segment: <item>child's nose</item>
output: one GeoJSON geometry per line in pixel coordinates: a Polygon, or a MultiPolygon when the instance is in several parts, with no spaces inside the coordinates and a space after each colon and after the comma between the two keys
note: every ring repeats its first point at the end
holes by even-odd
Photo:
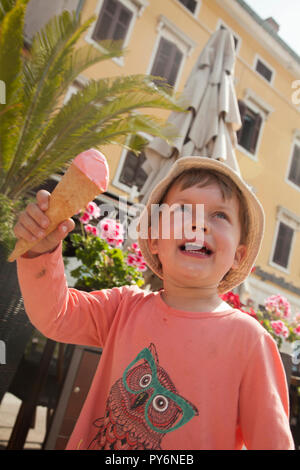
{"type": "Polygon", "coordinates": [[[199,227],[195,224],[192,225],[192,230],[195,231],[198,229],[204,232],[204,233],[208,233],[210,231],[209,224],[204,221],[203,222],[199,227]]]}

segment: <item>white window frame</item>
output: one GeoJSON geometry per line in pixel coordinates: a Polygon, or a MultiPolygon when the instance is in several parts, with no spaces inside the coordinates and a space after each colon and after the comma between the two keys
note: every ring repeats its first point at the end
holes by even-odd
{"type": "Polygon", "coordinates": [[[163,15],[160,15],[158,19],[157,30],[158,33],[156,39],[150,60],[148,66],[146,73],[150,75],[156,56],[160,42],[161,38],[163,38],[174,43],[183,54],[183,56],[178,72],[175,83],[173,88],[175,92],[180,81],[182,73],[185,63],[186,59],[190,56],[193,50],[197,45],[195,41],[194,41],[182,31],[173,23],[167,18],[163,15]]]}
{"type": "MultiPolygon", "coordinates": [[[[136,20],[142,15],[145,9],[149,4],[149,0],[117,0],[121,3],[133,13],[133,17],[132,18],[125,37],[123,44],[123,48],[126,48],[128,46],[132,33],[136,20]]],[[[93,45],[94,47],[102,52],[105,52],[105,49],[96,41],[92,37],[92,35],[99,17],[103,4],[105,0],[98,0],[97,6],[95,12],[96,19],[89,28],[85,37],[86,42],[93,45]]],[[[118,57],[112,59],[116,64],[122,67],[124,66],[124,57],[118,57]]]]}
{"type": "Polygon", "coordinates": [[[294,130],[293,140],[290,153],[288,162],[287,171],[285,178],[285,182],[291,186],[293,188],[299,192],[300,192],[300,186],[297,185],[289,179],[289,174],[293,159],[294,149],[296,145],[300,148],[300,132],[299,128],[294,130]]]}
{"type": "Polygon", "coordinates": [[[259,113],[262,118],[262,122],[259,133],[256,146],[255,154],[253,154],[243,147],[237,143],[237,149],[245,155],[254,161],[258,162],[258,157],[259,151],[264,129],[265,123],[269,116],[274,110],[270,105],[263,100],[254,92],[250,89],[246,89],[245,92],[243,102],[255,113],[259,113]]]}
{"type": "Polygon", "coordinates": [[[223,19],[219,18],[217,22],[216,28],[216,32],[222,26],[223,26],[227,29],[236,37],[238,41],[237,46],[235,50],[236,56],[240,55],[239,54],[240,49],[242,41],[241,36],[238,34],[230,27],[228,25],[223,19]]]}
{"type": "Polygon", "coordinates": [[[295,240],[295,236],[296,232],[300,230],[300,217],[290,211],[282,206],[277,206],[277,214],[276,218],[277,218],[275,230],[271,249],[269,261],[269,265],[287,274],[290,274],[290,267],[295,240]],[[279,265],[273,261],[273,257],[275,252],[279,231],[280,222],[281,222],[290,227],[293,231],[293,233],[288,260],[287,267],[285,268],[279,265]]]}
{"type": "Polygon", "coordinates": [[[264,82],[271,86],[273,86],[273,84],[275,76],[276,71],[275,70],[267,61],[258,54],[256,53],[254,58],[253,67],[254,72],[261,78],[262,78],[264,82]],[[256,70],[256,68],[258,60],[262,62],[272,73],[271,81],[269,81],[262,75],[256,70]]]}
{"type": "MultiPolygon", "coordinates": [[[[120,182],[120,176],[122,172],[125,162],[126,156],[128,152],[128,150],[125,146],[122,150],[116,171],[112,183],[115,187],[122,190],[130,195],[132,191],[132,187],[120,182]]],[[[151,135],[141,132],[137,133],[149,141],[149,143],[154,139],[151,135]]],[[[126,139],[126,144],[129,142],[130,138],[129,136],[127,140],[126,139]]]]}
{"type": "Polygon", "coordinates": [[[193,17],[195,18],[198,17],[200,10],[200,9],[202,5],[202,0],[196,0],[197,4],[196,8],[194,13],[192,12],[185,6],[179,1],[181,0],[175,0],[175,2],[179,4],[180,7],[182,7],[184,11],[185,11],[193,17]]]}

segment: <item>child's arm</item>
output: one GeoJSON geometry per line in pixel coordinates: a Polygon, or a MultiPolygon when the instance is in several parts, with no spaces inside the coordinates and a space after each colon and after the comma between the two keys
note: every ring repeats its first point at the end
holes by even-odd
{"type": "MultiPolygon", "coordinates": [[[[53,232],[36,244],[32,250],[17,260],[18,276],[26,312],[34,326],[46,336],[57,341],[76,344],[93,345],[101,347],[104,345],[109,329],[121,300],[122,294],[127,288],[117,289],[108,289],[91,294],[73,289],[68,289],[64,272],[64,266],[61,254],[61,241],[74,227],[74,222],[70,219],[65,221],[53,232]]],[[[14,230],[16,237],[30,240],[34,237],[39,240],[40,233],[48,222],[44,212],[48,207],[49,193],[45,191],[38,191],[36,204],[30,204],[20,216],[14,230]]]]}
{"type": "Polygon", "coordinates": [[[288,391],[284,369],[281,360],[276,344],[272,337],[265,331],[261,336],[250,355],[248,363],[245,371],[240,390],[239,411],[239,420],[245,445],[250,450],[290,450],[294,449],[294,444],[289,424],[289,400],[288,391]]]}
{"type": "Polygon", "coordinates": [[[17,262],[19,282],[24,302],[26,312],[33,325],[46,336],[60,342],[103,347],[105,342],[116,312],[121,302],[122,296],[128,288],[115,288],[89,293],[68,288],[64,272],[64,267],[60,244],[54,252],[42,255],[33,259],[19,258],[17,262]]]}

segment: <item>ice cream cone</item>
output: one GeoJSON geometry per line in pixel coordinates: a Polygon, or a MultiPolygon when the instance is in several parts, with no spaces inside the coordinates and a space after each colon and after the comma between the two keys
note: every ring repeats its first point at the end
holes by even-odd
{"type": "MultiPolygon", "coordinates": [[[[106,190],[106,187],[101,187],[94,182],[73,163],[70,166],[50,196],[49,203],[49,207],[45,214],[49,219],[50,223],[45,232],[44,238],[50,233],[55,230],[60,223],[76,214],[98,195],[106,190]]],[[[30,243],[20,238],[17,242],[13,251],[9,256],[8,261],[12,262],[32,248],[42,239],[30,243]]]]}

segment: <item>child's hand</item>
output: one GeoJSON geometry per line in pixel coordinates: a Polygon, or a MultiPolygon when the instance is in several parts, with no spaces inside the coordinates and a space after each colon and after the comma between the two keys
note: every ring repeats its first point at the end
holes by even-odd
{"type": "MultiPolygon", "coordinates": [[[[44,189],[37,192],[36,197],[37,203],[30,203],[20,215],[18,220],[14,228],[14,234],[19,239],[24,239],[29,242],[37,240],[42,237],[49,224],[49,220],[44,213],[48,208],[50,193],[44,189]]],[[[53,251],[64,238],[74,229],[75,224],[72,218],[64,221],[52,232],[35,245],[32,249],[27,252],[25,256],[32,258],[40,255],[40,254],[53,251]]]]}

